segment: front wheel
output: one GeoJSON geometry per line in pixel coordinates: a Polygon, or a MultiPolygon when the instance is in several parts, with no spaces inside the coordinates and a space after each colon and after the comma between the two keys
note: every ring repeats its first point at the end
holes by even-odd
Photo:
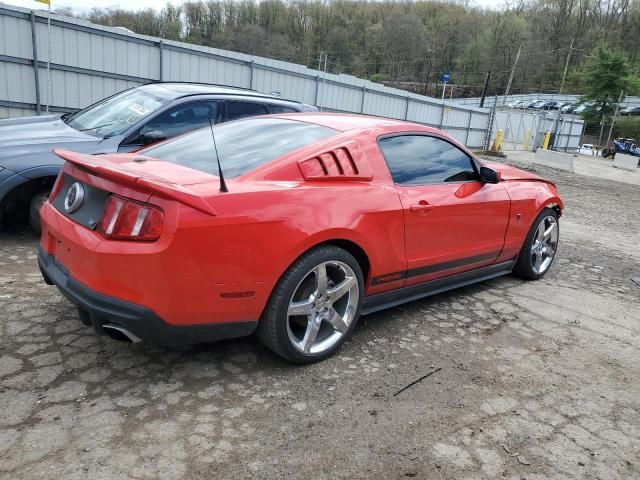
{"type": "Polygon", "coordinates": [[[31,227],[37,234],[41,234],[40,210],[49,197],[49,190],[44,192],[40,192],[34,195],[30,201],[29,212],[29,223],[31,227]]]}
{"type": "Polygon", "coordinates": [[[326,359],[334,353],[354,329],[359,315],[364,286],[362,270],[355,258],[343,249],[333,246],[321,246],[307,253],[298,259],[286,272],[275,287],[259,325],[257,333],[262,342],[279,355],[294,363],[310,363],[326,359]]]}
{"type": "Polygon", "coordinates": [[[557,251],[559,238],[559,232],[558,215],[552,208],[544,208],[536,218],[533,223],[527,236],[524,244],[520,252],[515,266],[513,272],[520,277],[529,280],[536,280],[544,276],[551,266],[555,257],[557,251]]]}

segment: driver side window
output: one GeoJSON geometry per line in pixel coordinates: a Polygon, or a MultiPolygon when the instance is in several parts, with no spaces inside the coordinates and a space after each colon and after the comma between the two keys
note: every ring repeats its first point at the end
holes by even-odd
{"type": "Polygon", "coordinates": [[[422,185],[449,182],[458,182],[479,180],[479,176],[472,160],[468,155],[457,147],[441,138],[423,135],[401,135],[380,139],[378,143],[387,163],[395,183],[401,185],[422,185]]]}
{"type": "Polygon", "coordinates": [[[201,128],[209,124],[209,117],[215,124],[218,119],[219,107],[220,103],[216,101],[200,101],[180,105],[161,113],[152,119],[140,129],[139,134],[128,144],[142,144],[142,137],[145,133],[155,131],[161,132],[169,138],[194,130],[201,128]]]}

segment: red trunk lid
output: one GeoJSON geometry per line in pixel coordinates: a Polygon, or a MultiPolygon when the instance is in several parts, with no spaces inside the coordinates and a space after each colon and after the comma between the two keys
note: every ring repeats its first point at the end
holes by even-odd
{"type": "Polygon", "coordinates": [[[63,150],[55,149],[54,153],[63,159],[88,171],[97,176],[128,187],[133,187],[160,196],[178,201],[211,215],[215,215],[215,211],[207,201],[188,187],[192,185],[211,183],[213,193],[217,188],[218,178],[212,175],[169,162],[160,161],[140,155],[132,154],[90,155],[63,150]]]}

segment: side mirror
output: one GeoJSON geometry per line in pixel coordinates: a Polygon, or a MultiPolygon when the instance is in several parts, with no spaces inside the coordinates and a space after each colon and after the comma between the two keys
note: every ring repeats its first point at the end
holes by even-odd
{"type": "Polygon", "coordinates": [[[143,145],[148,145],[162,141],[168,139],[167,135],[163,132],[158,130],[154,130],[145,133],[140,136],[143,145]]]}
{"type": "Polygon", "coordinates": [[[480,178],[483,183],[489,183],[494,184],[499,183],[500,179],[500,173],[488,167],[482,166],[480,169],[480,178]]]}

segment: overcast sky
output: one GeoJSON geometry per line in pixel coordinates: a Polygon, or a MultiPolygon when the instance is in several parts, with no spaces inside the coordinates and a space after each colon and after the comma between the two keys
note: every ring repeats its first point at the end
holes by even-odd
{"type": "MultiPolygon", "coordinates": [[[[135,10],[150,7],[156,9],[160,9],[166,5],[167,0],[71,0],[52,0],[52,9],[66,7],[70,7],[77,11],[87,11],[93,8],[121,7],[135,10]]],[[[0,2],[21,6],[25,8],[36,9],[47,9],[45,4],[39,3],[34,0],[0,0],[0,2]]],[[[502,7],[504,4],[504,0],[472,0],[472,2],[481,6],[494,7],[502,7]]],[[[171,3],[176,4],[183,3],[184,0],[172,0],[171,3]]]]}

